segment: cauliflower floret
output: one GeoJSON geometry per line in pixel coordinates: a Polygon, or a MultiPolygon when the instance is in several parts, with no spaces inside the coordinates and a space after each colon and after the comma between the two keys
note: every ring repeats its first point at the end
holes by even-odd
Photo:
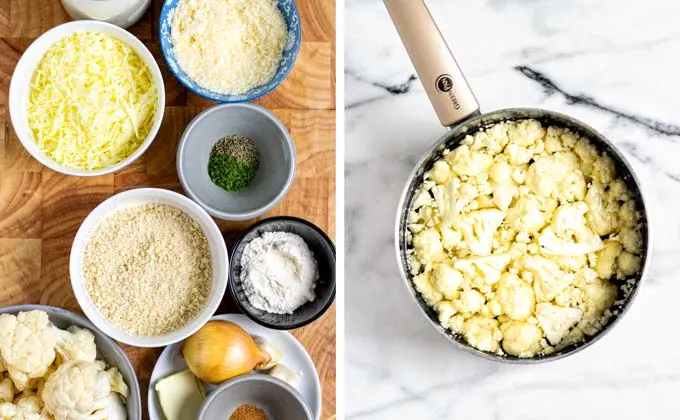
{"type": "Polygon", "coordinates": [[[105,371],[105,372],[109,379],[110,386],[112,392],[117,394],[123,397],[123,398],[127,398],[129,394],[129,389],[118,369],[114,367],[112,367],[105,371]]]}
{"type": "Polygon", "coordinates": [[[624,202],[629,200],[632,198],[629,190],[625,183],[622,179],[616,179],[609,184],[609,189],[605,193],[605,197],[607,201],[614,202],[624,202]]]}
{"type": "Polygon", "coordinates": [[[467,289],[462,292],[460,296],[460,300],[455,302],[454,301],[454,305],[458,304],[457,307],[458,312],[461,312],[467,314],[471,314],[479,312],[485,304],[485,299],[483,295],[478,291],[474,289],[467,289]]]}
{"type": "Polygon", "coordinates": [[[513,167],[512,175],[512,180],[517,184],[524,184],[524,183],[526,179],[526,173],[528,169],[528,164],[523,164],[525,165],[518,165],[513,167]]]}
{"type": "Polygon", "coordinates": [[[555,350],[559,351],[567,347],[581,342],[585,340],[585,336],[582,330],[578,327],[574,327],[564,336],[559,345],[555,346],[555,350]]]}
{"type": "Polygon", "coordinates": [[[430,262],[441,261],[446,258],[446,256],[441,241],[440,235],[434,228],[430,228],[413,235],[412,243],[416,251],[416,254],[419,260],[423,262],[430,262]]]}
{"type": "Polygon", "coordinates": [[[598,251],[604,247],[604,245],[600,237],[589,229],[584,215],[589,208],[583,201],[570,204],[564,204],[557,209],[553,216],[551,226],[544,229],[539,239],[539,243],[542,248],[542,252],[547,255],[557,255],[572,256],[583,255],[598,251]]]}
{"type": "Polygon", "coordinates": [[[0,404],[0,419],[5,420],[50,420],[51,418],[48,414],[44,413],[42,409],[40,399],[33,395],[22,395],[13,402],[5,402],[0,404]]]}
{"type": "Polygon", "coordinates": [[[15,394],[14,386],[10,378],[4,378],[0,383],[0,403],[7,402],[13,402],[15,394]]]}
{"type": "Polygon", "coordinates": [[[508,144],[505,149],[504,152],[508,157],[510,163],[514,165],[522,165],[530,162],[533,157],[533,153],[525,147],[514,144],[508,144]]]}
{"type": "Polygon", "coordinates": [[[502,334],[499,328],[499,322],[493,318],[483,317],[474,317],[466,320],[462,327],[462,332],[468,343],[479,350],[491,352],[498,352],[500,348],[499,343],[502,338],[502,334]]]}
{"type": "Polygon", "coordinates": [[[563,151],[565,146],[562,143],[560,137],[563,131],[561,128],[550,126],[547,130],[545,139],[544,140],[544,147],[546,152],[551,154],[558,152],[563,151]]]}
{"type": "Polygon", "coordinates": [[[577,135],[566,128],[562,129],[560,129],[561,131],[561,137],[562,143],[566,148],[573,149],[575,146],[578,140],[578,136],[577,135]]]}
{"type": "Polygon", "coordinates": [[[588,261],[586,255],[577,255],[573,256],[554,256],[550,258],[557,263],[562,270],[568,270],[573,272],[577,272],[586,266],[588,261]]]}
{"type": "Polygon", "coordinates": [[[426,190],[421,189],[415,196],[412,203],[412,209],[415,210],[425,206],[434,206],[434,201],[432,195],[426,190]]]}
{"type": "Polygon", "coordinates": [[[642,236],[639,229],[623,228],[620,233],[619,237],[624,248],[628,252],[634,254],[638,254],[641,252],[642,242],[642,236]]]}
{"type": "Polygon", "coordinates": [[[609,184],[616,176],[616,172],[615,165],[613,159],[607,156],[601,156],[593,163],[591,177],[602,184],[605,185],[609,184]]]}
{"type": "Polygon", "coordinates": [[[595,268],[600,278],[606,280],[611,278],[614,274],[616,270],[616,259],[622,252],[623,247],[619,241],[613,240],[607,240],[605,243],[605,247],[596,253],[596,264],[595,268]]]}
{"type": "Polygon", "coordinates": [[[19,391],[24,390],[31,379],[43,377],[48,368],[55,361],[55,346],[57,338],[54,328],[50,324],[47,314],[42,311],[32,311],[28,312],[20,312],[17,316],[9,314],[0,314],[0,354],[6,365],[10,377],[19,391]]]}
{"type": "Polygon", "coordinates": [[[501,137],[495,137],[493,132],[479,131],[474,134],[472,142],[470,146],[472,150],[479,150],[486,149],[487,153],[491,155],[495,155],[501,152],[503,148],[507,142],[507,135],[501,135],[501,137]]]}
{"type": "Polygon", "coordinates": [[[500,210],[507,210],[518,191],[517,187],[512,178],[512,168],[505,159],[495,163],[491,168],[491,178],[493,190],[493,200],[500,210]]]}
{"type": "Polygon", "coordinates": [[[447,228],[441,228],[442,247],[446,250],[451,250],[455,248],[459,244],[462,239],[462,234],[455,230],[447,228]]]}
{"type": "Polygon", "coordinates": [[[446,210],[442,218],[442,228],[448,228],[458,220],[458,216],[464,209],[468,208],[473,201],[479,196],[480,192],[478,188],[468,182],[460,183],[456,177],[448,183],[446,195],[447,197],[447,203],[446,210]]]}
{"type": "Polygon", "coordinates": [[[541,340],[543,335],[541,329],[536,325],[523,321],[518,321],[514,320],[504,324],[500,328],[503,336],[502,345],[503,348],[508,354],[522,358],[532,357],[542,351],[541,340]]]}
{"type": "Polygon", "coordinates": [[[592,172],[593,168],[593,163],[598,157],[598,152],[596,147],[590,143],[587,139],[581,138],[576,143],[573,149],[576,154],[580,160],[580,169],[582,173],[586,176],[590,176],[592,172]]]}
{"type": "Polygon", "coordinates": [[[93,420],[127,420],[127,412],[125,406],[123,402],[119,396],[115,394],[110,394],[105,400],[104,408],[96,412],[90,419],[93,420]]]}
{"type": "Polygon", "coordinates": [[[539,140],[543,139],[546,133],[546,132],[539,121],[531,119],[527,119],[515,123],[513,129],[509,131],[509,136],[510,142],[516,144],[524,146],[530,146],[535,144],[539,140]]]}
{"type": "Polygon", "coordinates": [[[461,145],[446,156],[446,160],[450,163],[453,170],[457,175],[474,176],[487,172],[493,162],[493,158],[489,155],[482,152],[471,150],[469,146],[465,145],[461,145]]]}
{"type": "Polygon", "coordinates": [[[506,221],[511,228],[518,232],[535,233],[541,230],[546,225],[546,219],[544,214],[540,209],[539,203],[532,197],[524,196],[520,196],[513,207],[509,211],[506,218],[506,221]]]}
{"type": "Polygon", "coordinates": [[[413,282],[416,289],[422,296],[425,301],[430,305],[433,305],[443,299],[443,295],[434,287],[431,281],[431,272],[426,272],[417,275],[413,277],[413,282]]]}
{"type": "Polygon", "coordinates": [[[505,215],[502,211],[494,209],[483,209],[468,213],[460,217],[457,224],[458,230],[461,231],[470,250],[473,254],[480,255],[487,255],[491,253],[493,238],[496,230],[502,222],[505,215]]]}
{"type": "MultiPolygon", "coordinates": [[[[110,397],[113,392],[111,375],[105,371],[103,363],[97,362],[74,361],[62,364],[47,380],[42,394],[46,411],[55,417],[63,419],[102,418],[100,411],[110,409],[111,402],[110,397]]],[[[124,390],[127,395],[127,385],[124,390]]]]}
{"type": "Polygon", "coordinates": [[[458,314],[451,317],[443,326],[450,329],[453,333],[462,334],[463,332],[463,328],[466,318],[462,315],[458,314]]]}
{"type": "Polygon", "coordinates": [[[570,328],[577,324],[583,318],[583,310],[579,308],[567,308],[558,306],[548,303],[539,303],[536,307],[536,317],[549,342],[553,345],[559,344],[562,339],[570,328]]]}
{"type": "Polygon", "coordinates": [[[584,200],[588,206],[588,211],[586,215],[586,219],[590,228],[601,237],[612,233],[618,224],[618,204],[615,202],[610,202],[605,205],[604,198],[604,190],[601,184],[593,182],[590,186],[584,200]]]}
{"type": "Polygon", "coordinates": [[[493,154],[497,154],[501,152],[505,147],[509,141],[508,135],[509,127],[508,123],[500,123],[494,125],[486,130],[488,134],[488,139],[489,144],[486,148],[493,154]]]}
{"type": "Polygon", "coordinates": [[[614,304],[617,296],[617,287],[610,283],[602,280],[597,280],[583,287],[584,295],[584,300],[585,312],[581,321],[578,325],[586,335],[594,335],[600,330],[604,312],[614,304]]]}
{"type": "Polygon", "coordinates": [[[639,216],[635,206],[635,202],[633,200],[629,200],[620,206],[618,213],[618,217],[621,223],[622,224],[627,227],[634,227],[638,225],[639,221],[639,216]]]}
{"type": "Polygon", "coordinates": [[[555,297],[554,301],[557,305],[565,307],[576,307],[582,304],[583,297],[583,293],[580,288],[574,286],[570,286],[555,297]]]}
{"type": "Polygon", "coordinates": [[[449,321],[457,312],[457,311],[454,305],[451,301],[441,301],[433,305],[438,314],[438,318],[439,322],[443,325],[447,325],[449,321]]]}
{"type": "Polygon", "coordinates": [[[453,177],[453,173],[448,163],[444,160],[437,160],[433,165],[432,169],[430,171],[430,176],[432,180],[439,184],[445,184],[453,177]]]}
{"type": "Polygon", "coordinates": [[[456,270],[446,263],[441,263],[433,266],[432,275],[432,281],[433,285],[445,298],[450,300],[455,298],[459,295],[459,291],[462,287],[464,281],[463,276],[458,270],[456,270]]]}
{"type": "Polygon", "coordinates": [[[577,163],[575,156],[571,153],[566,153],[560,152],[553,155],[542,157],[536,160],[528,169],[526,182],[532,192],[538,196],[545,197],[550,197],[566,201],[584,200],[586,186],[584,178],[580,170],[576,169],[577,163]]]}
{"type": "Polygon", "coordinates": [[[588,267],[581,269],[577,274],[577,278],[576,285],[579,287],[583,287],[586,285],[597,281],[598,277],[597,271],[596,271],[588,267]]]}
{"type": "Polygon", "coordinates": [[[500,278],[502,272],[510,262],[511,258],[510,254],[500,254],[496,255],[491,255],[483,257],[478,257],[463,259],[459,259],[454,262],[454,268],[455,268],[465,273],[466,277],[471,280],[477,278],[481,278],[483,284],[491,285],[496,283],[500,278]]]}
{"type": "Polygon", "coordinates": [[[501,302],[497,299],[496,298],[489,300],[486,305],[488,312],[490,315],[495,317],[503,314],[503,310],[501,302]]]}
{"type": "Polygon", "coordinates": [[[536,255],[534,256],[526,256],[523,260],[523,267],[532,274],[534,282],[534,288],[536,300],[540,302],[553,300],[556,296],[573,282],[575,278],[573,274],[563,272],[556,263],[542,256],[536,255]]]}
{"type": "Polygon", "coordinates": [[[55,349],[62,362],[79,360],[92,362],[95,361],[97,352],[95,343],[94,336],[89,330],[79,328],[75,326],[71,326],[66,330],[55,329],[58,339],[55,349]]]}
{"type": "Polygon", "coordinates": [[[638,256],[629,253],[624,251],[617,257],[617,279],[624,279],[629,276],[633,275],[640,271],[641,267],[641,258],[638,256]]]}
{"type": "Polygon", "coordinates": [[[523,281],[516,275],[509,273],[505,273],[499,282],[496,292],[498,300],[504,313],[510,318],[514,320],[525,320],[531,315],[534,309],[535,301],[535,296],[532,288],[529,283],[523,281]]]}

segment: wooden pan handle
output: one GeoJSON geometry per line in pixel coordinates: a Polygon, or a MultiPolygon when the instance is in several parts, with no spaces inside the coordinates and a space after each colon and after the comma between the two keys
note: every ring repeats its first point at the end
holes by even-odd
{"type": "Polygon", "coordinates": [[[418,75],[439,118],[442,125],[451,126],[469,117],[479,110],[479,105],[463,74],[423,0],[383,0],[386,6],[393,22],[399,33],[418,75]]]}

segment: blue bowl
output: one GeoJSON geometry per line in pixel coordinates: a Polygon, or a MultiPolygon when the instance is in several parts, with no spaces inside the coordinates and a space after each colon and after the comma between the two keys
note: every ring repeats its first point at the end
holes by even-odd
{"type": "Polygon", "coordinates": [[[286,22],[288,29],[288,37],[283,52],[281,61],[275,75],[265,84],[255,87],[244,93],[235,95],[219,93],[204,88],[187,75],[183,69],[177,63],[172,42],[171,31],[170,12],[176,8],[180,0],[166,0],[162,6],[159,23],[160,43],[163,55],[172,73],[185,87],[196,94],[215,101],[226,103],[233,103],[250,101],[265,95],[277,87],[287,76],[293,68],[299,52],[301,41],[301,32],[300,17],[294,0],[277,0],[278,6],[286,22]]]}

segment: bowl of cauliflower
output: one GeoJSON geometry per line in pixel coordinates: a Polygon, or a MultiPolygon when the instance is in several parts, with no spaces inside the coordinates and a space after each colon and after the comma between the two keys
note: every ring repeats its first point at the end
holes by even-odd
{"type": "Polygon", "coordinates": [[[409,291],[431,323],[452,342],[484,358],[517,363],[532,363],[558,359],[579,351],[601,338],[627,311],[641,285],[649,260],[650,233],[645,205],[635,173],[618,148],[589,126],[559,113],[534,109],[511,109],[474,117],[456,126],[429,151],[415,169],[403,193],[397,219],[396,248],[402,274],[409,291]]]}
{"type": "Polygon", "coordinates": [[[97,330],[90,322],[75,313],[55,307],[40,305],[19,305],[0,308],[0,419],[64,420],[81,419],[137,420],[142,418],[140,393],[136,375],[125,353],[110,339],[97,330]]]}

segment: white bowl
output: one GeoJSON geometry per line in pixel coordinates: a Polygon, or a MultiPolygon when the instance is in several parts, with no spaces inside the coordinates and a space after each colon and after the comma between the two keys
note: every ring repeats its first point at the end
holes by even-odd
{"type": "Polygon", "coordinates": [[[66,23],[55,27],[46,32],[34,41],[25,51],[16,66],[11,79],[9,94],[9,105],[11,121],[18,138],[26,150],[38,161],[52,170],[68,175],[79,176],[96,176],[114,172],[130,164],[142,155],[150,145],[158,132],[163,118],[165,103],[165,88],[160,70],[153,56],[141,41],[129,32],[117,26],[105,22],[85,20],[66,23]],[[46,52],[56,41],[75,32],[82,31],[98,31],[116,37],[132,47],[149,68],[152,76],[152,80],[157,90],[158,98],[152,127],[146,139],[132,154],[122,161],[110,167],[94,170],[87,170],[71,168],[61,165],[46,155],[39,147],[28,124],[26,113],[26,105],[30,90],[30,83],[36,68],[46,52]]]}
{"type": "Polygon", "coordinates": [[[71,282],[76,298],[84,313],[94,325],[106,334],[119,342],[139,347],[161,347],[181,341],[196,332],[211,318],[223,298],[227,284],[229,263],[226,245],[219,229],[211,217],[199,205],[182,195],[168,190],[152,188],[141,188],[123,192],[109,198],[96,207],[83,222],[75,236],[70,255],[70,274],[71,282]],[[183,211],[199,224],[206,236],[211,254],[212,270],[211,292],[205,305],[196,317],[182,328],[166,334],[150,337],[135,335],[121,329],[109,322],[96,307],[86,290],[82,276],[84,251],[91,235],[102,221],[120,209],[152,203],[170,205],[183,211]]]}

